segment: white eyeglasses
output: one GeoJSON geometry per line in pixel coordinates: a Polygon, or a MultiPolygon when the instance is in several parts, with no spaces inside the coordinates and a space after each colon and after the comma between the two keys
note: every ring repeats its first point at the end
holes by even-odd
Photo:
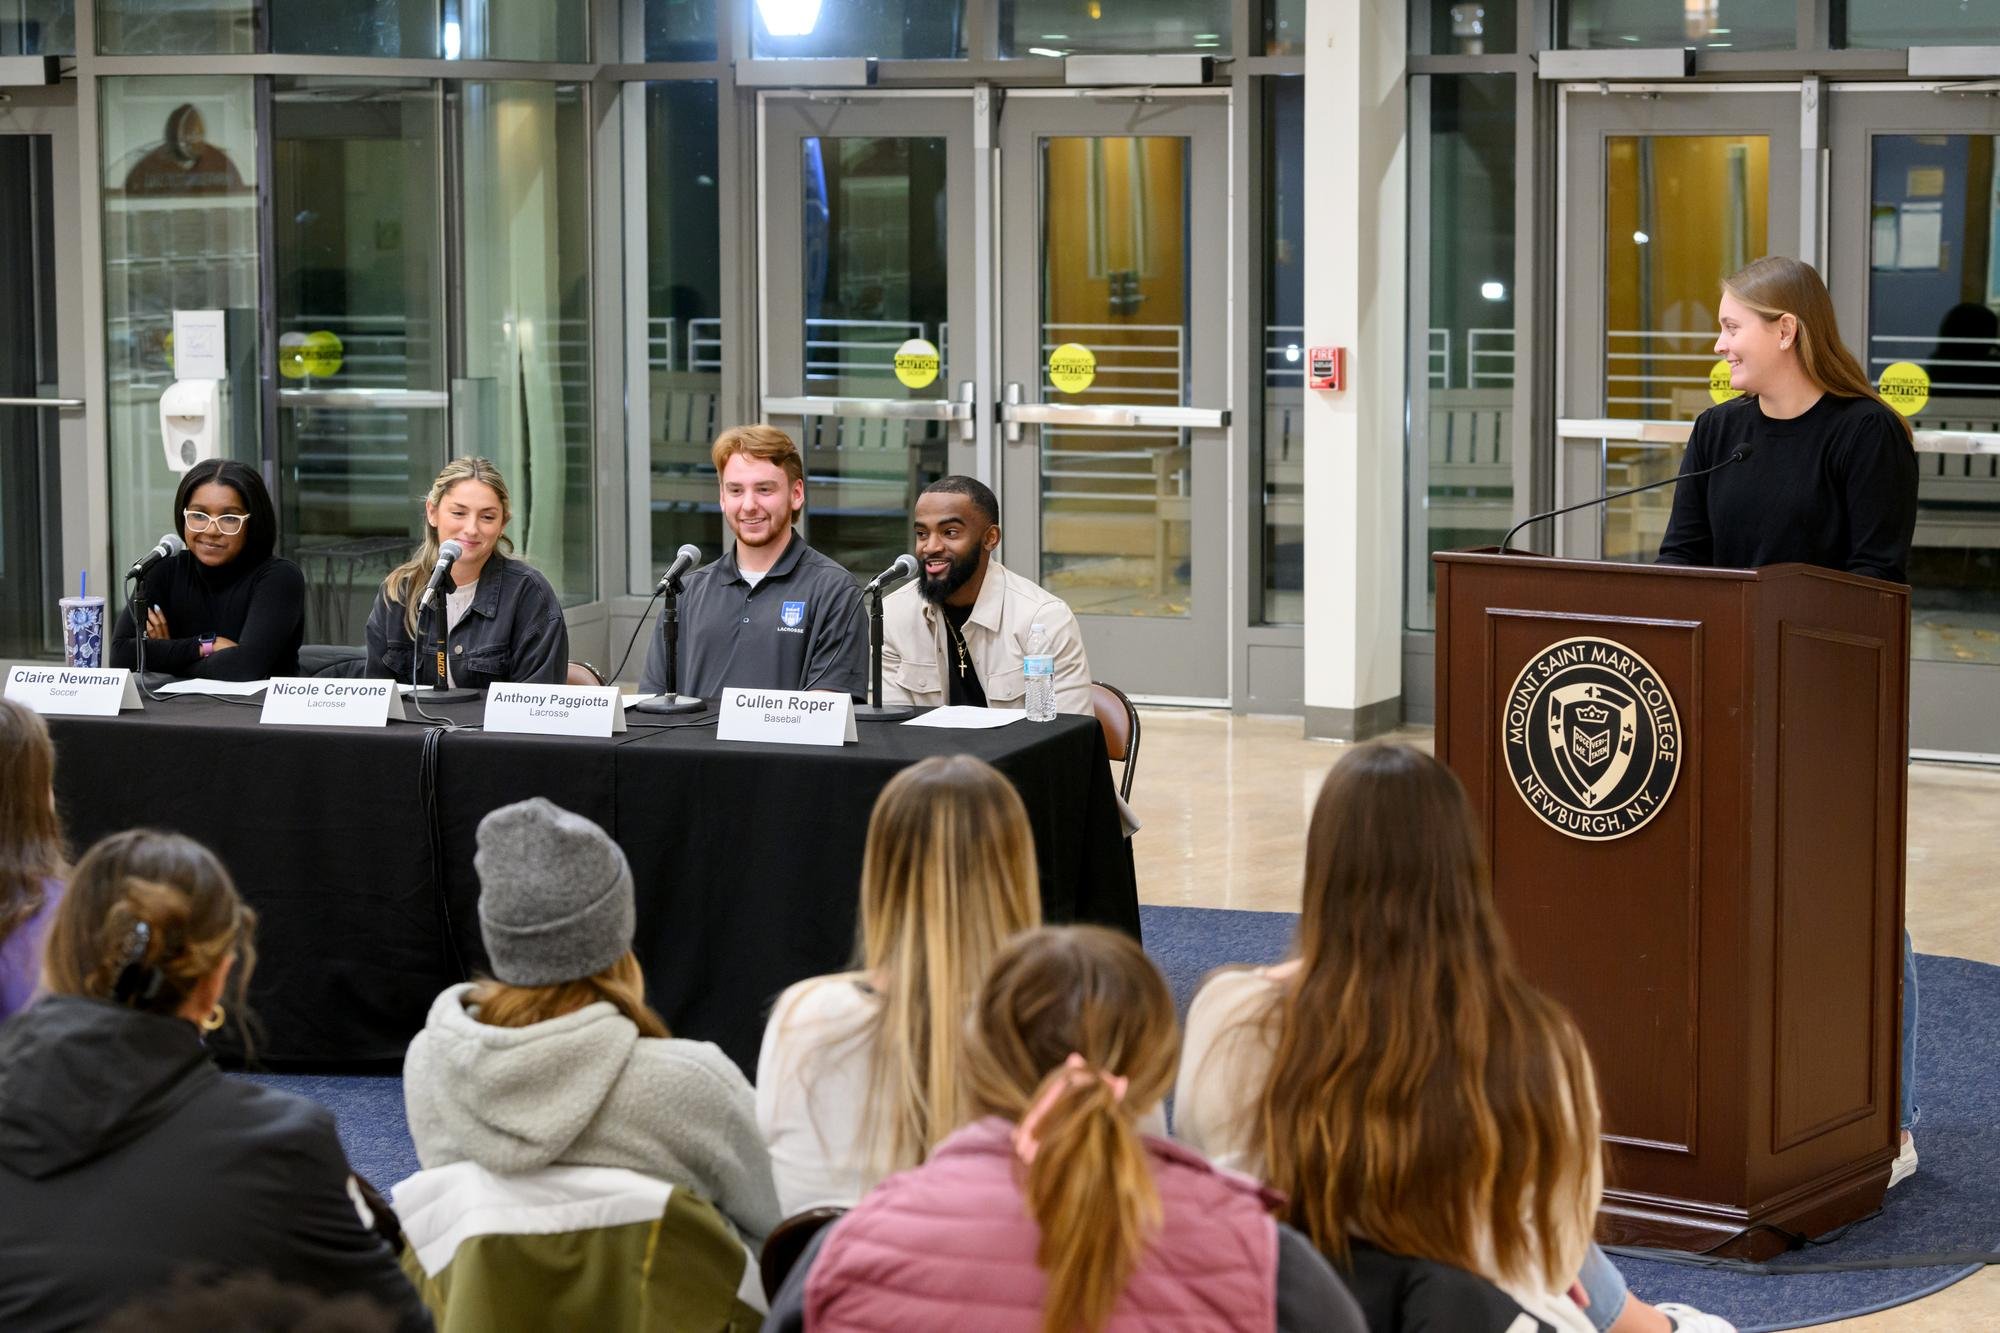
{"type": "Polygon", "coordinates": [[[245,514],[231,514],[211,515],[198,509],[186,509],[183,514],[185,529],[192,533],[206,532],[212,526],[223,535],[239,535],[251,516],[245,514]]]}

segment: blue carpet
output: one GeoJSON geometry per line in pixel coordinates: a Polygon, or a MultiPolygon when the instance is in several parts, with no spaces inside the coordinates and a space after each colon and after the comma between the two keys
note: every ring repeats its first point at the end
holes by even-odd
{"type": "MultiPolygon", "coordinates": [[[[1921,1170],[1889,1195],[1881,1215],[1853,1226],[1837,1240],[1794,1257],[1799,1262],[1832,1262],[1938,1251],[1991,1249],[2000,1239],[2000,968],[1953,958],[1918,956],[1924,1022],[1918,1033],[1921,1170]],[[1948,1061],[1942,1047],[1947,1034],[1953,1047],[1948,1061]]],[[[1821,1323],[1914,1300],[1977,1270],[1962,1267],[1765,1276],[1622,1258],[1617,1260],[1635,1291],[1648,1300],[1680,1300],[1731,1319],[1746,1333],[1821,1323]]],[[[1167,976],[1182,1016],[1205,974],[1231,963],[1270,963],[1285,955],[1296,920],[1293,914],[1147,906],[1141,910],[1146,947],[1167,976]]],[[[333,1110],[350,1163],[384,1192],[418,1168],[403,1112],[401,1080],[393,1075],[247,1075],[312,1098],[333,1110]]]]}

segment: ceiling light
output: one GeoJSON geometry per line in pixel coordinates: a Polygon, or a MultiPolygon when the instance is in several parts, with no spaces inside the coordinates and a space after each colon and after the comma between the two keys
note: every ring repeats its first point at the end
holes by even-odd
{"type": "Polygon", "coordinates": [[[1632,235],[1633,241],[1637,244],[1644,245],[1649,243],[1650,239],[1649,235],[1642,230],[1635,230],[1632,235]]]}
{"type": "Polygon", "coordinates": [[[1500,301],[1505,299],[1505,289],[1502,282],[1490,280],[1483,283],[1480,290],[1483,297],[1490,301],[1500,301]]]}
{"type": "Polygon", "coordinates": [[[811,35],[815,29],[821,8],[821,0],[756,0],[758,12],[769,34],[774,37],[799,37],[811,35]]]}
{"type": "Polygon", "coordinates": [[[1029,54],[1039,56],[1054,58],[1063,58],[1065,53],[1060,50],[1037,46],[1028,48],[1029,54]]]}

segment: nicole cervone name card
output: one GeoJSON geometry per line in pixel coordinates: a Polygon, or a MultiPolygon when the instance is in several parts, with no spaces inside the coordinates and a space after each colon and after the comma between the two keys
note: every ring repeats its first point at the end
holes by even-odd
{"type": "Polygon", "coordinates": [[[391,716],[401,721],[405,716],[396,682],[384,679],[370,680],[334,678],[277,678],[269,682],[259,722],[290,725],[384,727],[391,716]]]}

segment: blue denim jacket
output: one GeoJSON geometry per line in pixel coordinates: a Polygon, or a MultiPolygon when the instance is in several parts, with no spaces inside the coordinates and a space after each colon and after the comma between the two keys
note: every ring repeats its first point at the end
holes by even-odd
{"type": "MultiPolygon", "coordinates": [[[[525,562],[509,559],[495,551],[482,571],[474,601],[460,623],[445,636],[445,650],[451,658],[450,675],[458,687],[481,689],[493,682],[560,684],[566,679],[568,659],[567,630],[558,596],[543,575],[525,562]]],[[[405,623],[403,605],[379,591],[366,627],[368,677],[411,681],[412,642],[405,623]]],[[[441,685],[437,668],[437,629],[444,621],[442,598],[421,622],[428,641],[417,665],[417,684],[441,685]]]]}

